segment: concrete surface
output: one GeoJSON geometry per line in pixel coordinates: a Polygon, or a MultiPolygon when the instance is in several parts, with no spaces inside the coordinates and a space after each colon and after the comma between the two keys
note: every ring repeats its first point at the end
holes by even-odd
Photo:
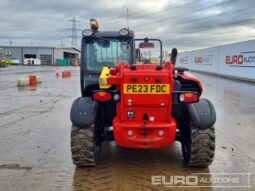
{"type": "Polygon", "coordinates": [[[151,190],[155,191],[164,190],[243,190],[255,190],[254,174],[233,175],[240,177],[240,184],[228,184],[228,186],[252,186],[240,188],[228,187],[222,188],[216,183],[203,183],[198,184],[205,187],[164,187],[163,185],[155,186],[151,184],[151,176],[157,175],[169,177],[176,175],[195,175],[202,179],[225,177],[224,173],[255,173],[255,84],[237,81],[201,74],[195,74],[202,79],[205,90],[203,97],[210,99],[216,107],[217,114],[216,133],[216,154],[214,163],[207,169],[190,168],[183,166],[180,144],[176,143],[168,148],[149,150],[136,150],[120,148],[114,143],[104,143],[103,148],[102,159],[99,165],[93,168],[76,168],[72,163],[70,151],[70,127],[69,112],[72,101],[80,95],[79,80],[79,68],[71,67],[60,67],[60,71],[64,69],[69,69],[73,71],[72,77],[63,79],[55,77],[55,67],[8,66],[7,68],[0,68],[0,191],[65,190],[71,191],[90,190],[117,190],[126,191],[151,190]],[[43,83],[33,87],[20,88],[16,86],[18,78],[24,77],[33,72],[40,75],[43,83]],[[248,184],[248,176],[250,176],[250,184],[248,184]]]}

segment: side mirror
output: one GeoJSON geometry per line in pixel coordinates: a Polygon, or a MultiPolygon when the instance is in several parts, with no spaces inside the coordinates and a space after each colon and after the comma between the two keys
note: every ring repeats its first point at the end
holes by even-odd
{"type": "Polygon", "coordinates": [[[136,50],[136,60],[138,60],[138,62],[141,62],[141,53],[139,48],[137,49],[136,50]]]}
{"type": "Polygon", "coordinates": [[[143,42],[139,43],[139,48],[154,48],[154,46],[155,48],[154,43],[146,42],[143,42]]]}

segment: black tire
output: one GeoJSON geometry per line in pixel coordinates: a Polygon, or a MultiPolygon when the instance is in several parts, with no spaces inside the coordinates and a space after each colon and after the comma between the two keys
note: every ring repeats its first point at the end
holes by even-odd
{"type": "Polygon", "coordinates": [[[80,128],[74,125],[72,126],[71,137],[71,150],[73,162],[75,165],[79,167],[84,166],[95,166],[98,161],[100,157],[101,149],[101,143],[100,141],[98,132],[95,125],[93,124],[87,127],[80,128]]]}
{"type": "MultiPolygon", "coordinates": [[[[184,117],[182,125],[180,130],[184,137],[184,138],[181,142],[182,146],[183,160],[186,165],[194,167],[207,167],[213,162],[215,149],[215,133],[214,126],[208,127],[204,129],[201,129],[194,126],[187,113],[182,115],[186,117],[184,117]]],[[[188,112],[187,109],[186,112],[188,112]]]]}

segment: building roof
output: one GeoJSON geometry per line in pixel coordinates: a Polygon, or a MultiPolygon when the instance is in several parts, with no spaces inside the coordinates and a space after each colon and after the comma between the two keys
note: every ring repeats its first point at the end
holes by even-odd
{"type": "Polygon", "coordinates": [[[55,46],[46,46],[38,45],[40,46],[32,45],[0,45],[0,48],[43,48],[58,49],[75,49],[75,50],[80,52],[80,49],[76,48],[77,47],[73,47],[69,46],[71,47],[63,46],[65,47],[55,46]]]}
{"type": "Polygon", "coordinates": [[[39,45],[41,46],[31,45],[0,45],[0,48],[56,48],[53,46],[43,46],[39,45]]]}
{"type": "Polygon", "coordinates": [[[65,47],[59,46],[54,48],[59,49],[74,49],[79,52],[81,51],[81,50],[75,47],[69,46],[71,47],[63,46],[65,47]]]}

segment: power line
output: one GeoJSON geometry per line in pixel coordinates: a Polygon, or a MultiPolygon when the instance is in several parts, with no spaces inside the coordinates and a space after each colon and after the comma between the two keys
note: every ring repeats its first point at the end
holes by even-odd
{"type": "Polygon", "coordinates": [[[57,42],[61,40],[61,44],[63,44],[63,40],[65,39],[66,35],[66,30],[61,30],[59,34],[58,32],[58,34],[54,36],[53,40],[50,40],[48,44],[55,44],[57,42]]]}
{"type": "MultiPolygon", "coordinates": [[[[192,12],[186,12],[182,14],[172,15],[174,16],[169,16],[165,18],[157,19],[150,19],[150,22],[137,25],[131,25],[131,27],[137,29],[141,28],[144,29],[139,31],[144,31],[144,30],[146,27],[151,28],[149,25],[156,23],[164,22],[175,19],[179,17],[187,16],[192,15],[192,14],[197,12],[201,12],[201,8],[200,6],[196,6],[193,10],[192,12]]],[[[163,11],[151,12],[136,18],[140,19],[145,17],[150,16],[156,15],[163,12],[168,11],[174,10],[174,11],[179,8],[190,6],[197,2],[196,0],[193,0],[187,3],[175,6],[169,5],[165,6],[163,11]]],[[[223,5],[227,6],[230,5],[234,5],[232,4],[238,1],[236,0],[228,0],[214,4],[210,4],[205,6],[203,6],[203,10],[218,7],[223,5]]],[[[130,15],[129,13],[129,17],[133,17],[136,15],[138,15],[154,7],[150,7],[139,11],[133,12],[130,15]]],[[[107,21],[105,22],[107,23],[124,22],[118,19],[124,19],[122,18],[126,16],[124,15],[123,15],[118,18],[117,16],[115,19],[107,21]]],[[[181,24],[178,21],[177,25],[181,24]]],[[[193,22],[193,20],[188,21],[191,22],[193,22]]],[[[198,20],[200,19],[196,19],[194,20],[198,20]]]]}
{"type": "MultiPolygon", "coordinates": [[[[142,25],[143,26],[139,25],[135,25],[131,27],[133,28],[137,28],[138,26],[138,28],[150,25],[156,23],[164,22],[167,21],[175,19],[179,17],[191,15],[194,13],[199,12],[201,12],[201,8],[199,7],[197,7],[197,10],[194,10],[190,13],[177,14],[177,15],[165,17],[166,18],[157,19],[153,21],[151,21],[142,25]]],[[[203,10],[208,9],[215,8],[213,7],[218,7],[225,4],[225,5],[229,3],[233,3],[233,0],[226,0],[228,1],[218,3],[211,5],[206,6],[203,10]]],[[[190,4],[189,2],[188,4],[190,4]]]]}
{"type": "MultiPolygon", "coordinates": [[[[149,7],[150,8],[140,9],[140,10],[129,13],[130,18],[135,16],[140,19],[141,18],[149,16],[158,14],[163,12],[177,9],[183,7],[188,6],[192,4],[198,0],[193,0],[189,2],[184,4],[173,6],[171,5],[173,4],[168,4],[164,6],[164,9],[160,11],[156,11],[150,12],[146,14],[139,17],[136,16],[138,15],[140,15],[147,12],[147,11],[151,9],[155,9],[155,6],[149,7]]],[[[122,15],[118,16],[110,18],[105,18],[101,20],[107,20],[103,23],[110,23],[121,22],[123,21],[119,19],[123,19],[127,16],[126,15],[122,15]]]]}
{"type": "MultiPolygon", "coordinates": [[[[143,9],[139,9],[141,10],[130,12],[129,10],[128,16],[129,14],[129,18],[136,16],[136,19],[141,19],[141,18],[153,15],[159,14],[163,12],[168,11],[179,9],[179,8],[191,5],[195,2],[197,2],[197,0],[192,0],[184,4],[174,6],[171,4],[167,4],[165,5],[163,10],[159,11],[155,11],[147,13],[148,14],[143,15],[142,14],[147,12],[147,11],[151,9],[155,9],[155,6],[153,6],[143,9]],[[140,17],[137,17],[137,15],[141,15],[140,17]]],[[[104,24],[121,23],[122,23],[125,18],[127,18],[127,14],[118,16],[110,17],[100,19],[100,22],[104,21],[103,22],[104,24]]],[[[230,0],[232,1],[234,0],[230,0]]]]}
{"type": "Polygon", "coordinates": [[[129,29],[129,11],[127,7],[127,29],[129,29]]]}
{"type": "MultiPolygon", "coordinates": [[[[177,28],[176,30],[176,26],[180,26],[182,25],[195,23],[212,19],[213,18],[222,18],[222,16],[227,16],[232,14],[233,13],[240,12],[246,10],[254,8],[252,7],[244,7],[240,9],[236,9],[228,12],[218,14],[218,15],[209,16],[201,18],[194,19],[182,22],[177,23],[174,25],[175,30],[171,30],[170,32],[173,33],[180,32],[177,28]]],[[[240,24],[243,22],[252,21],[255,19],[253,18],[247,18],[242,20],[236,21],[230,20],[232,21],[227,23],[240,24]]],[[[205,30],[207,30],[215,27],[217,25],[215,24],[214,24],[210,26],[205,26],[205,30]]],[[[162,33],[164,34],[168,34],[166,35],[169,36],[169,32],[162,33]]],[[[201,31],[201,26],[197,31],[197,32],[201,31]]],[[[143,30],[137,31],[138,32],[142,32],[144,31],[144,27],[143,30]]],[[[226,25],[226,23],[224,23],[220,25],[226,25]]],[[[159,35],[162,37],[165,37],[161,35],[159,35]]],[[[186,31],[186,33],[190,33],[188,32],[186,31]]],[[[191,30],[190,32],[192,32],[191,30]]]]}
{"type": "MultiPolygon", "coordinates": [[[[165,5],[163,8],[163,10],[161,10],[153,12],[149,12],[147,13],[144,11],[140,12],[142,13],[144,12],[147,14],[143,15],[139,17],[137,17],[137,15],[141,15],[139,14],[134,14],[131,16],[136,16],[135,18],[137,19],[146,18],[144,17],[154,16],[163,12],[167,12],[166,11],[168,12],[172,10],[176,10],[180,8],[186,7],[192,5],[196,2],[198,1],[196,0],[192,0],[192,1],[182,4],[174,6],[171,4],[165,5]]],[[[154,9],[155,9],[155,7],[151,7],[154,9]]]]}
{"type": "MultiPolygon", "coordinates": [[[[121,15],[112,17],[103,18],[99,20],[104,21],[104,23],[110,23],[115,22],[117,22],[115,21],[120,22],[120,19],[122,19],[126,18],[126,14],[124,15],[125,14],[121,15]]],[[[152,7],[146,8],[144,9],[140,9],[140,10],[129,13],[129,15],[133,15],[133,16],[141,13],[146,11],[147,10],[152,9],[150,8],[155,8],[154,6],[152,7]]]]}
{"type": "Polygon", "coordinates": [[[78,29],[77,28],[77,23],[81,22],[78,20],[77,21],[75,17],[72,17],[74,18],[68,21],[72,23],[72,28],[68,28],[67,30],[71,30],[71,35],[67,37],[71,38],[71,45],[75,47],[78,47],[77,40],[77,30],[80,30],[78,29]]]}

